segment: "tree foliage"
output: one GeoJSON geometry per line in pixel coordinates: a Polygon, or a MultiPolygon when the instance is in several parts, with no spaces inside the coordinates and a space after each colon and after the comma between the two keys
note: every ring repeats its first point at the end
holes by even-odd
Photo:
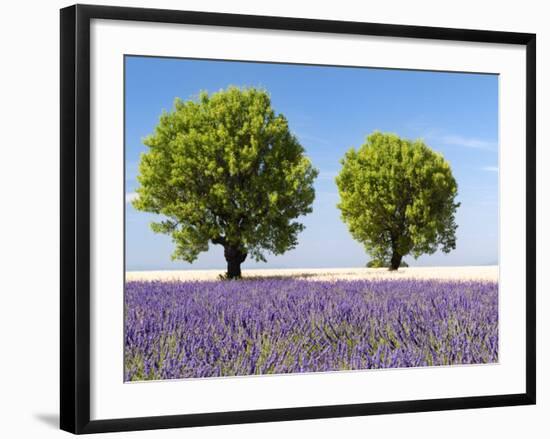
{"type": "Polygon", "coordinates": [[[340,199],[338,206],[353,238],[363,244],[367,252],[375,259],[381,261],[390,261],[390,269],[398,269],[403,256],[410,254],[416,258],[425,253],[432,254],[439,248],[448,253],[456,247],[456,232],[455,213],[460,204],[455,202],[457,186],[449,164],[442,155],[433,151],[422,140],[412,141],[390,134],[376,132],[368,136],[365,144],[357,150],[351,148],[344,156],[340,173],[336,178],[340,199]]]}
{"type": "Polygon", "coordinates": [[[151,225],[155,232],[171,235],[175,248],[172,258],[193,262],[201,252],[207,251],[210,243],[222,245],[228,265],[228,277],[240,277],[240,264],[249,256],[265,262],[265,251],[279,255],[296,246],[298,235],[305,227],[295,219],[310,212],[314,196],[313,182],[317,175],[298,140],[290,131],[286,118],[273,110],[268,92],[259,89],[230,87],[212,94],[202,92],[196,100],[183,101],[176,98],[172,112],[163,112],[153,134],[143,140],[149,151],[142,154],[139,167],[137,198],[132,204],[137,209],[162,215],[164,219],[151,225]]]}

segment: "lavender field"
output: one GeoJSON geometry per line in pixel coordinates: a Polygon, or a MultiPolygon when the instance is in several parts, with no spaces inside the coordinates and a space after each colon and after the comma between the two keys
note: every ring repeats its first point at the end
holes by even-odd
{"type": "Polygon", "coordinates": [[[155,281],[130,281],[126,283],[125,300],[125,377],[126,381],[310,372],[487,363],[498,362],[498,283],[491,281],[449,281],[412,279],[394,280],[349,280],[315,281],[286,278],[264,280],[163,282],[155,281]]]}

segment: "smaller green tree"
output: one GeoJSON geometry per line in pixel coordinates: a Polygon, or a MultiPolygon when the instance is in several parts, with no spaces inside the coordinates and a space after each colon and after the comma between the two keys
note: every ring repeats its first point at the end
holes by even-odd
{"type": "Polygon", "coordinates": [[[340,197],[339,208],[353,238],[363,244],[367,252],[377,261],[389,261],[389,270],[398,270],[404,256],[409,254],[416,258],[423,254],[432,254],[440,247],[444,253],[456,248],[456,232],[455,213],[460,204],[455,201],[457,186],[449,164],[442,155],[431,150],[424,142],[401,139],[398,135],[376,132],[368,136],[366,143],[357,150],[351,147],[342,160],[342,168],[336,179],[340,197]]]}

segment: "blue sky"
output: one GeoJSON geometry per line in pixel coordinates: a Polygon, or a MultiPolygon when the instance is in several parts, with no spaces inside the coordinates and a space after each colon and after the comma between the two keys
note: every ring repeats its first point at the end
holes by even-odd
{"type": "Polygon", "coordinates": [[[291,129],[301,142],[314,165],[320,172],[316,182],[316,197],[312,213],[301,220],[307,228],[300,234],[297,248],[279,256],[269,255],[267,264],[246,260],[242,268],[357,267],[364,266],[369,259],[362,246],[353,240],[342,222],[337,208],[338,196],[334,178],[340,168],[339,160],[350,147],[359,147],[371,131],[393,132],[410,139],[422,138],[433,149],[442,153],[450,163],[459,188],[458,199],[462,204],[457,213],[457,249],[448,254],[439,252],[414,260],[411,256],[404,259],[411,265],[482,265],[498,263],[498,76],[492,75],[357,68],[193,60],[139,57],[126,57],[125,97],[126,205],[126,266],[127,270],[225,268],[222,247],[213,245],[192,264],[171,260],[173,245],[169,236],[154,234],[148,224],[157,219],[155,215],[136,211],[129,202],[135,195],[136,179],[140,153],[147,151],[141,140],[153,131],[163,109],[171,111],[174,98],[192,99],[202,90],[214,92],[232,85],[263,87],[270,92],[274,109],[287,117],[291,129]]]}

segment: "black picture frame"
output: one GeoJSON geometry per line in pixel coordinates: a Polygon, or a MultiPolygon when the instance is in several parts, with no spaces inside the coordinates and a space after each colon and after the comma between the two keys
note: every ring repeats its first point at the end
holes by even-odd
{"type": "Polygon", "coordinates": [[[77,434],[152,429],[337,417],[536,404],[535,299],[536,271],[536,195],[535,191],[536,129],[536,34],[521,33],[307,19],[104,6],[75,5],[60,10],[60,60],[61,108],[60,113],[61,157],[60,286],[60,428],[77,434]],[[120,419],[90,420],[90,159],[90,23],[91,19],[120,20],[298,31],[473,42],[480,42],[522,45],[526,47],[526,189],[526,358],[525,393],[485,396],[291,408],[214,413],[188,414],[120,419]]]}

